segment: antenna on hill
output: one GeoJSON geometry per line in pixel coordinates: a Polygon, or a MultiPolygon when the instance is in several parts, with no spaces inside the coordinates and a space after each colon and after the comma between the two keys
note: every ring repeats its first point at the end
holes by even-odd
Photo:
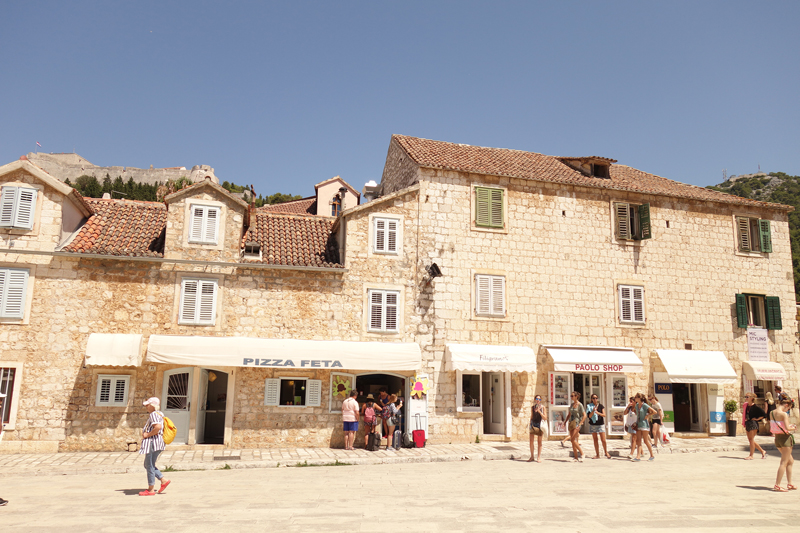
{"type": "Polygon", "coordinates": [[[722,174],[723,172],[723,182],[727,181],[727,169],[723,169],[722,174]]]}

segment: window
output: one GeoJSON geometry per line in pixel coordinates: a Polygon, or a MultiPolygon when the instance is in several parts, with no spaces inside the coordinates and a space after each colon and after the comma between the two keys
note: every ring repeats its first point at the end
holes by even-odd
{"type": "Polygon", "coordinates": [[[591,164],[591,175],[595,177],[604,178],[609,179],[609,166],[605,164],[591,164]]]}
{"type": "Polygon", "coordinates": [[[464,412],[468,412],[472,411],[477,412],[481,411],[481,397],[482,393],[481,384],[481,373],[463,373],[459,371],[457,377],[457,411],[464,412]]]}
{"type": "Polygon", "coordinates": [[[757,252],[772,253],[771,230],[771,226],[770,221],[756,218],[740,217],[736,216],[736,220],[738,241],[738,250],[741,252],[757,252]]]}
{"type": "Polygon", "coordinates": [[[638,205],[618,202],[614,202],[615,235],[618,240],[643,240],[651,238],[650,210],[650,204],[644,204],[638,205]]]}
{"type": "Polygon", "coordinates": [[[0,227],[29,229],[33,228],[36,203],[37,190],[32,188],[13,186],[4,186],[0,195],[0,227]]]}
{"type": "Polygon", "coordinates": [[[369,321],[368,330],[382,332],[398,332],[398,308],[399,292],[395,291],[381,290],[368,290],[369,308],[369,321]]]}
{"type": "Polygon", "coordinates": [[[283,378],[277,378],[267,379],[265,383],[265,393],[264,406],[294,406],[319,407],[321,403],[321,381],[302,378],[281,377],[283,378]]]}
{"type": "Polygon", "coordinates": [[[200,325],[214,325],[216,316],[216,304],[218,288],[218,284],[217,280],[204,279],[182,279],[181,296],[179,316],[179,324],[200,325]]]}
{"type": "Polygon", "coordinates": [[[244,259],[252,259],[261,260],[261,247],[260,243],[256,242],[246,242],[244,247],[243,254],[244,259]]]}
{"type": "Polygon", "coordinates": [[[769,330],[781,330],[782,328],[780,301],[779,297],[748,294],[736,294],[735,302],[737,317],[737,324],[739,328],[758,327],[765,328],[769,330]]]}
{"type": "Polygon", "coordinates": [[[621,323],[645,324],[644,294],[644,288],[640,286],[619,285],[618,287],[620,306],[620,312],[619,319],[621,323]]]}
{"type": "Polygon", "coordinates": [[[373,232],[374,234],[373,249],[374,253],[398,254],[398,230],[399,222],[397,219],[385,218],[376,218],[373,219],[373,232]]]}
{"type": "Polygon", "coordinates": [[[476,306],[475,311],[477,316],[500,317],[505,317],[505,276],[485,275],[480,274],[475,276],[475,298],[476,306]]]}
{"type": "Polygon", "coordinates": [[[127,406],[130,381],[130,375],[98,375],[96,399],[96,406],[127,406]]]}
{"type": "Polygon", "coordinates": [[[213,244],[217,244],[220,213],[220,208],[216,207],[196,205],[191,205],[191,225],[189,239],[189,243],[213,244]]]}
{"type": "Polygon", "coordinates": [[[15,381],[17,369],[13,367],[0,367],[0,391],[5,397],[0,396],[0,424],[5,425],[10,424],[11,420],[11,406],[14,401],[15,381]]]}
{"type": "Polygon", "coordinates": [[[503,202],[504,190],[496,188],[475,187],[475,206],[476,210],[475,217],[475,225],[481,227],[500,228],[504,228],[504,217],[503,202]]]}
{"type": "Polygon", "coordinates": [[[337,195],[338,196],[334,196],[331,202],[331,216],[336,218],[339,214],[341,210],[341,201],[339,196],[337,195]]]}
{"type": "Polygon", "coordinates": [[[23,319],[25,310],[27,284],[29,273],[28,269],[18,269],[2,268],[0,271],[0,319],[23,319]]]}

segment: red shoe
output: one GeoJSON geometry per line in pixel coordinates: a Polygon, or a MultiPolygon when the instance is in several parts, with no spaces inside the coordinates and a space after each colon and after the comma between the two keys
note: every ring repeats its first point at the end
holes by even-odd
{"type": "Polygon", "coordinates": [[[144,490],[144,491],[139,492],[139,496],[151,496],[156,495],[156,492],[148,490],[144,490]]]}
{"type": "Polygon", "coordinates": [[[163,492],[171,482],[170,480],[163,480],[158,491],[159,494],[163,492]]]}

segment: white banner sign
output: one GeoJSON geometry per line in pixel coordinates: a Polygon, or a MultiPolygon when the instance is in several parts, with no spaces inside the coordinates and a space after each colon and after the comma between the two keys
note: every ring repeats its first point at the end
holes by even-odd
{"type": "Polygon", "coordinates": [[[600,373],[602,372],[625,373],[640,373],[643,368],[639,365],[630,365],[607,363],[609,364],[579,363],[555,363],[554,370],[558,372],[600,373]]]}
{"type": "Polygon", "coordinates": [[[766,329],[756,328],[748,328],[747,332],[749,359],[751,361],[760,361],[765,362],[769,361],[768,342],[768,333],[766,329]]]}

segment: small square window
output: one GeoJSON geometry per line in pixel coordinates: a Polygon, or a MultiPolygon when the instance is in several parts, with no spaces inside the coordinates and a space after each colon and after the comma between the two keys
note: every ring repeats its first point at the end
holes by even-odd
{"type": "Polygon", "coordinates": [[[475,187],[475,225],[480,227],[497,228],[504,228],[504,190],[499,188],[475,187]]]}
{"type": "Polygon", "coordinates": [[[461,373],[460,385],[461,403],[462,411],[481,411],[481,374],[475,373],[471,374],[465,373],[461,373]]]}
{"type": "Polygon", "coordinates": [[[505,317],[506,313],[505,280],[505,276],[487,275],[480,274],[475,276],[475,312],[477,316],[494,317],[505,317]]]}
{"type": "Polygon", "coordinates": [[[398,314],[399,292],[386,290],[368,290],[368,330],[376,332],[398,332],[398,314]]]}
{"type": "Polygon", "coordinates": [[[27,298],[27,286],[29,274],[29,270],[25,269],[3,268],[0,271],[0,319],[16,319],[20,320],[24,318],[25,307],[27,298]]]}
{"type": "Polygon", "coordinates": [[[641,205],[618,202],[613,202],[614,211],[615,231],[615,237],[619,240],[645,240],[651,238],[650,209],[650,204],[641,204],[641,205]]]}
{"type": "Polygon", "coordinates": [[[636,324],[645,324],[645,318],[644,293],[644,288],[640,286],[621,285],[618,287],[620,307],[620,312],[619,319],[621,323],[636,324]]]}
{"type": "Polygon", "coordinates": [[[757,252],[772,253],[771,230],[771,224],[769,220],[745,217],[736,217],[738,249],[741,252],[757,252]]]}
{"type": "Polygon", "coordinates": [[[178,324],[191,325],[214,325],[216,317],[216,308],[218,288],[218,284],[217,280],[209,279],[183,279],[181,283],[181,298],[178,324]]]}
{"type": "Polygon", "coordinates": [[[130,382],[130,375],[98,375],[96,398],[96,406],[127,406],[130,382]]]}
{"type": "Polygon", "coordinates": [[[35,211],[36,205],[37,189],[15,186],[3,186],[0,195],[0,227],[12,228],[33,229],[35,211]]]}
{"type": "Polygon", "coordinates": [[[206,206],[194,204],[190,206],[191,210],[191,217],[189,239],[189,243],[210,244],[217,245],[218,239],[220,216],[221,211],[219,207],[206,206]]]}
{"type": "Polygon", "coordinates": [[[265,395],[264,404],[268,406],[294,406],[319,407],[321,403],[321,381],[302,378],[296,378],[286,377],[284,378],[275,378],[267,379],[265,383],[265,395]]]}
{"type": "Polygon", "coordinates": [[[373,250],[375,253],[392,254],[398,254],[399,245],[398,240],[399,228],[399,220],[391,218],[379,218],[377,217],[373,219],[373,250]]]}

